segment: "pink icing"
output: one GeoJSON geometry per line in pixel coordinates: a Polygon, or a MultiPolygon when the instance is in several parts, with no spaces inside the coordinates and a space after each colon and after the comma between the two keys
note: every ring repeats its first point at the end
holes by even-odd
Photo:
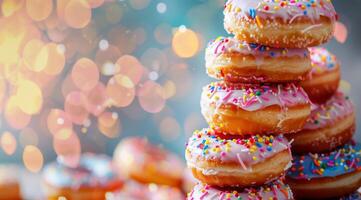
{"type": "Polygon", "coordinates": [[[216,82],[204,87],[201,100],[201,104],[202,112],[205,112],[209,105],[210,104],[215,104],[217,108],[229,104],[234,105],[241,109],[248,111],[255,111],[260,110],[269,106],[276,105],[280,106],[281,108],[285,108],[296,105],[305,104],[309,104],[309,99],[306,93],[301,87],[296,85],[292,83],[281,85],[283,84],[275,85],[250,85],[246,84],[232,85],[234,86],[228,85],[222,82],[216,82]]]}
{"type": "Polygon", "coordinates": [[[330,125],[334,123],[338,120],[343,118],[353,113],[354,111],[353,105],[350,99],[341,92],[337,92],[329,101],[322,105],[315,105],[315,107],[312,112],[311,115],[304,128],[306,130],[313,130],[321,128],[330,125]]]}
{"type": "Polygon", "coordinates": [[[326,49],[321,47],[314,47],[309,49],[311,57],[311,61],[312,67],[311,75],[313,74],[317,74],[322,73],[328,71],[333,71],[337,69],[339,65],[338,61],[336,57],[336,56],[331,53],[326,49]]]}
{"type": "Polygon", "coordinates": [[[282,181],[278,180],[266,185],[256,188],[247,188],[235,190],[229,189],[219,188],[201,184],[197,184],[194,188],[192,192],[188,194],[187,200],[258,200],[262,199],[266,200],[270,199],[285,200],[292,200],[293,196],[292,192],[288,185],[284,184],[282,181]]]}
{"type": "Polygon", "coordinates": [[[207,50],[206,48],[206,53],[207,57],[206,60],[208,60],[208,56],[212,56],[216,55],[217,56],[226,53],[235,53],[248,55],[252,55],[258,57],[291,57],[295,56],[304,57],[309,57],[309,53],[308,49],[297,49],[277,48],[273,48],[261,45],[255,44],[250,44],[236,39],[231,37],[218,37],[217,39],[209,43],[207,50]]]}
{"type": "Polygon", "coordinates": [[[322,16],[327,17],[334,21],[337,19],[337,14],[331,1],[332,0],[282,0],[278,1],[272,0],[229,0],[226,4],[224,12],[227,20],[228,13],[239,18],[253,19],[259,17],[266,19],[271,19],[280,18],[289,23],[291,23],[300,17],[304,17],[305,16],[313,21],[317,20],[322,16]]]}
{"type": "Polygon", "coordinates": [[[187,156],[187,161],[188,165],[197,165],[197,159],[210,160],[215,160],[227,163],[239,163],[239,168],[245,171],[251,170],[253,165],[260,163],[276,154],[285,150],[289,150],[290,146],[287,140],[282,136],[253,136],[247,139],[223,139],[215,135],[214,131],[210,129],[203,129],[203,130],[195,132],[189,140],[187,146],[186,150],[190,156],[187,156]]]}

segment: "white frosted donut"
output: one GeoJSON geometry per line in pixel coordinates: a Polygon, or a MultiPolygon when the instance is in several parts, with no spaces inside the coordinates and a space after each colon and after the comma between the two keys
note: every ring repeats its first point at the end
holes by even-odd
{"type": "Polygon", "coordinates": [[[208,185],[227,186],[233,186],[244,187],[263,184],[281,176],[291,164],[292,157],[290,153],[290,146],[288,142],[282,135],[274,137],[272,136],[252,136],[248,138],[235,138],[218,133],[210,129],[204,129],[194,133],[187,143],[186,154],[187,165],[192,171],[195,178],[208,185]]]}

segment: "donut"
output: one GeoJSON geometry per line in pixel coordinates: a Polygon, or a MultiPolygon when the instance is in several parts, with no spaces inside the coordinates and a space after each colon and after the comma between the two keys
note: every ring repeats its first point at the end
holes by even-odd
{"type": "Polygon", "coordinates": [[[74,168],[68,166],[63,163],[60,156],[57,162],[50,163],[45,168],[43,174],[43,181],[45,194],[48,200],[56,200],[61,197],[64,197],[68,200],[93,200],[104,199],[107,192],[119,190],[123,186],[123,181],[119,179],[118,175],[114,169],[111,158],[104,155],[98,155],[87,153],[81,155],[78,166],[74,168]]]}
{"type": "Polygon", "coordinates": [[[332,97],[337,90],[338,89],[341,77],[340,72],[340,65],[335,56],[328,51],[324,48],[318,47],[310,48],[311,59],[312,69],[309,74],[309,75],[305,81],[301,82],[301,85],[304,89],[313,103],[321,104],[325,102],[332,97]]]}
{"type": "Polygon", "coordinates": [[[286,136],[291,142],[293,139],[292,150],[295,153],[301,154],[309,152],[314,153],[319,153],[332,150],[347,143],[352,137],[355,131],[355,125],[356,123],[354,109],[353,105],[348,96],[345,96],[342,92],[337,92],[327,103],[320,105],[315,105],[315,109],[311,113],[311,115],[302,131],[294,134],[289,134],[286,136]]]}
{"type": "Polygon", "coordinates": [[[120,171],[124,173],[125,176],[143,183],[152,183],[171,186],[180,187],[182,182],[182,177],[184,166],[182,160],[175,155],[163,149],[149,143],[147,139],[143,138],[134,137],[130,137],[125,139],[119,143],[115,150],[114,156],[114,161],[120,171]]]}
{"type": "Polygon", "coordinates": [[[197,184],[194,188],[192,192],[188,194],[187,199],[188,200],[241,200],[245,199],[250,200],[293,200],[293,195],[288,185],[284,184],[282,180],[277,180],[273,182],[259,187],[252,188],[222,188],[201,184],[197,184]]]}
{"type": "Polygon", "coordinates": [[[290,146],[288,142],[282,135],[276,136],[252,136],[248,138],[231,138],[222,133],[218,133],[210,129],[204,129],[194,133],[188,141],[185,154],[188,167],[192,170],[194,177],[203,183],[214,186],[227,187],[246,187],[260,185],[273,180],[284,174],[284,173],[291,165],[292,156],[290,152],[290,146]]]}
{"type": "Polygon", "coordinates": [[[18,178],[19,171],[18,167],[14,165],[8,164],[6,165],[1,165],[0,168],[0,200],[20,200],[22,199],[20,190],[19,177],[18,178]]]}
{"type": "Polygon", "coordinates": [[[197,179],[194,178],[192,172],[189,168],[186,168],[184,171],[182,184],[182,188],[185,193],[187,193],[191,192],[193,188],[197,183],[197,179]]]}
{"type": "Polygon", "coordinates": [[[251,44],[232,38],[220,37],[209,43],[208,47],[206,50],[206,65],[207,73],[212,77],[218,79],[222,79],[229,82],[255,83],[264,82],[287,82],[303,80],[308,74],[311,69],[310,59],[308,49],[298,49],[272,48],[265,46],[251,43],[251,44]]]}
{"type": "Polygon", "coordinates": [[[251,43],[256,43],[274,47],[291,48],[303,48],[321,45],[329,40],[333,34],[333,28],[338,16],[332,4],[331,0],[284,0],[280,1],[270,0],[228,0],[225,6],[224,15],[225,15],[224,24],[226,31],[233,34],[239,39],[251,43]]]}
{"type": "Polygon", "coordinates": [[[172,187],[163,185],[149,184],[143,184],[133,181],[128,181],[124,186],[121,191],[111,193],[107,193],[106,200],[171,200],[169,199],[176,200],[184,200],[185,198],[183,194],[179,188],[172,187]]]}
{"type": "Polygon", "coordinates": [[[266,134],[283,134],[296,132],[302,129],[311,112],[311,107],[307,95],[302,88],[292,83],[282,84],[236,84],[221,82],[215,82],[203,88],[201,100],[201,110],[203,115],[210,126],[218,131],[233,135],[266,134]]]}
{"type": "Polygon", "coordinates": [[[311,153],[299,156],[294,156],[294,160],[292,168],[288,171],[286,179],[297,199],[309,198],[316,199],[341,197],[356,191],[361,185],[361,145],[359,144],[350,143],[331,152],[323,154],[311,154],[311,153]]]}

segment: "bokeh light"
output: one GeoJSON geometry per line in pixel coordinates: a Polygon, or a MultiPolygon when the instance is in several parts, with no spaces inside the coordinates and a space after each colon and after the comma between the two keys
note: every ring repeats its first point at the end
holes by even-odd
{"type": "Polygon", "coordinates": [[[86,58],[80,58],[74,65],[72,69],[72,73],[71,73],[74,84],[80,89],[84,91],[86,91],[90,90],[96,86],[99,80],[99,70],[95,63],[91,60],[86,58]]]}
{"type": "Polygon", "coordinates": [[[50,15],[53,8],[53,0],[25,0],[26,2],[26,7],[27,13],[33,20],[37,21],[41,21],[45,19],[50,15]]]}
{"type": "Polygon", "coordinates": [[[119,68],[117,72],[118,73],[126,76],[135,84],[136,84],[140,81],[142,76],[144,72],[144,68],[140,62],[139,63],[138,59],[133,56],[127,55],[125,55],[121,57],[116,61],[116,66],[119,68]]]}
{"type": "Polygon", "coordinates": [[[17,143],[15,138],[10,132],[6,131],[1,135],[0,141],[0,145],[5,153],[5,154],[10,155],[14,154],[14,151],[15,153],[17,147],[17,143]]]}
{"type": "Polygon", "coordinates": [[[336,22],[334,29],[334,38],[340,43],[345,43],[347,39],[348,35],[348,31],[346,26],[341,22],[337,21],[339,22],[336,22]]]}
{"type": "Polygon", "coordinates": [[[200,42],[198,37],[196,33],[193,31],[189,29],[185,28],[181,28],[177,29],[173,37],[172,42],[172,46],[175,53],[180,57],[185,58],[189,58],[194,56],[199,50],[200,46],[200,42]]]}
{"type": "Polygon", "coordinates": [[[12,15],[20,9],[22,8],[24,1],[25,0],[3,0],[1,6],[1,14],[2,12],[3,16],[8,17],[12,15]]]}
{"type": "Polygon", "coordinates": [[[89,112],[94,115],[97,116],[103,112],[106,108],[107,105],[106,105],[108,98],[106,93],[106,89],[103,83],[98,83],[94,88],[86,93],[87,100],[86,103],[86,107],[88,111],[89,112]]]}
{"type": "Polygon", "coordinates": [[[42,153],[38,147],[31,145],[29,145],[25,147],[23,153],[23,160],[25,168],[31,172],[36,173],[40,171],[42,167],[44,162],[44,158],[42,153]]]}
{"type": "Polygon", "coordinates": [[[138,94],[138,99],[141,107],[146,111],[152,113],[157,113],[161,111],[164,107],[166,102],[164,93],[163,89],[159,84],[152,81],[147,81],[140,87],[137,96],[138,94]]]}
{"type": "Polygon", "coordinates": [[[42,91],[39,87],[38,85],[31,81],[27,80],[20,80],[17,89],[16,96],[17,104],[21,110],[25,113],[30,115],[37,114],[40,110],[42,106],[43,102],[43,98],[42,91]]]}
{"type": "Polygon", "coordinates": [[[65,63],[65,56],[61,46],[54,43],[50,43],[45,46],[45,47],[47,54],[47,61],[46,66],[44,70],[45,73],[49,75],[57,75],[61,73],[64,67],[65,63]]]}
{"type": "Polygon", "coordinates": [[[31,70],[37,72],[44,70],[47,64],[48,57],[48,53],[47,48],[44,48],[45,44],[40,40],[39,39],[35,39],[29,41],[24,48],[23,53],[23,57],[25,65],[31,70]]]}
{"type": "Polygon", "coordinates": [[[115,138],[119,136],[120,134],[120,123],[118,114],[114,112],[103,112],[98,118],[98,128],[102,134],[103,134],[109,138],[115,138]]]}
{"type": "Polygon", "coordinates": [[[71,120],[69,119],[67,114],[62,110],[58,109],[51,109],[47,117],[47,127],[51,134],[56,135],[61,131],[71,131],[73,127],[71,120]]]}
{"type": "Polygon", "coordinates": [[[22,129],[26,127],[30,122],[31,120],[31,116],[22,111],[18,105],[18,101],[15,99],[18,99],[14,96],[11,96],[7,101],[5,107],[5,112],[4,114],[6,121],[12,128],[17,129],[22,129]]]}
{"type": "Polygon", "coordinates": [[[64,12],[64,17],[66,22],[70,27],[75,28],[83,28],[90,23],[92,13],[91,12],[91,8],[87,0],[71,0],[65,5],[64,12]]]}
{"type": "Polygon", "coordinates": [[[82,93],[77,91],[73,91],[68,94],[65,100],[64,107],[66,114],[71,121],[76,124],[81,125],[83,124],[88,117],[89,113],[86,108],[86,100],[87,102],[86,96],[82,93]]]}
{"type": "Polygon", "coordinates": [[[120,74],[113,76],[108,82],[106,89],[106,93],[110,100],[111,104],[117,107],[126,107],[132,103],[135,96],[135,86],[132,80],[126,76],[122,75],[123,74],[120,74]]]}
{"type": "Polygon", "coordinates": [[[69,166],[71,166],[76,167],[79,162],[80,155],[81,151],[80,141],[77,135],[73,132],[72,131],[68,138],[53,137],[53,146],[55,151],[57,155],[62,157],[62,162],[63,162],[69,166]]]}

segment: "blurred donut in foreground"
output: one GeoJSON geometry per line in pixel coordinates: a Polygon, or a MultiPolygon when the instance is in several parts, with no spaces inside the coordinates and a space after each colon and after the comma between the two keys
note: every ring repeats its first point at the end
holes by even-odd
{"type": "Polygon", "coordinates": [[[64,197],[68,200],[95,200],[104,199],[107,192],[119,190],[122,186],[124,182],[119,179],[118,175],[115,171],[110,158],[104,155],[86,154],[81,156],[78,166],[74,168],[67,166],[59,160],[56,162],[51,163],[46,166],[43,173],[44,192],[48,200],[56,200],[60,197],[64,197]]]}
{"type": "Polygon", "coordinates": [[[133,179],[143,183],[152,183],[180,187],[182,182],[182,174],[184,169],[184,165],[181,159],[172,153],[167,151],[148,142],[148,140],[144,138],[132,137],[134,138],[127,138],[121,141],[116,148],[113,157],[115,164],[120,172],[124,173],[125,176],[133,179]]]}

